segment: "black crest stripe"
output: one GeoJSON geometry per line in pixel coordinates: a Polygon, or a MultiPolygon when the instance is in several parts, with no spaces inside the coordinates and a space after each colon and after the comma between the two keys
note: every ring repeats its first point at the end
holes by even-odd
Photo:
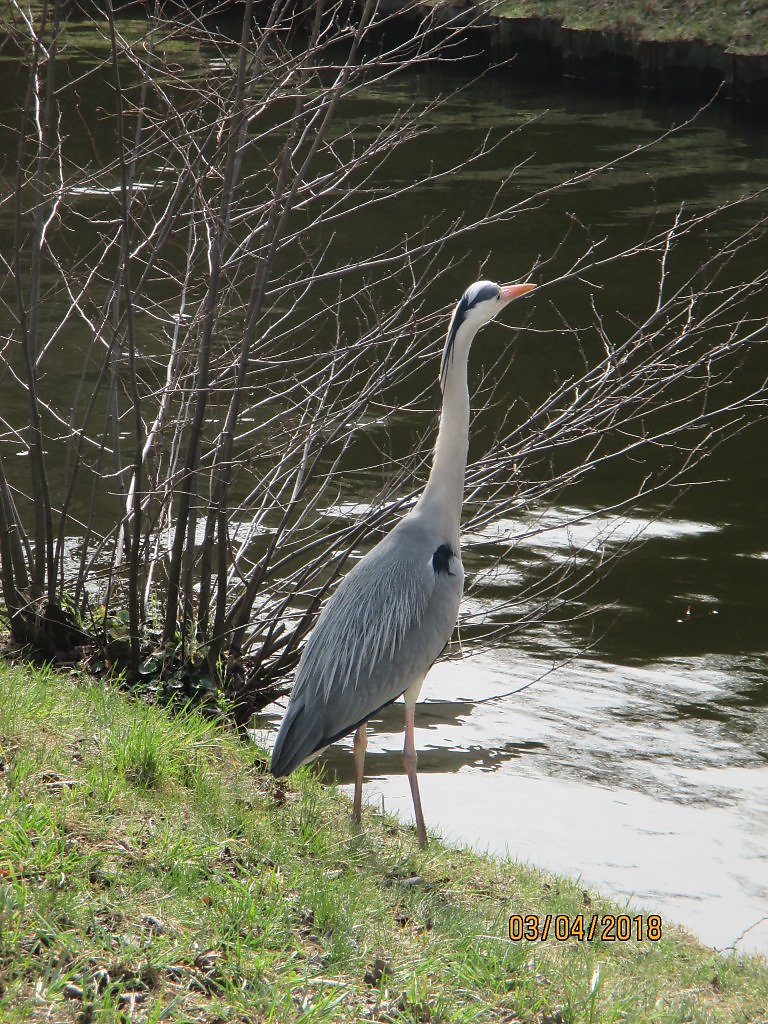
{"type": "Polygon", "coordinates": [[[495,284],[489,283],[480,287],[472,296],[470,306],[473,306],[480,302],[500,297],[499,296],[500,290],[495,284]]]}
{"type": "Polygon", "coordinates": [[[449,330],[441,367],[441,379],[444,384],[448,366],[453,354],[453,350],[456,334],[467,313],[469,305],[465,294],[458,303],[451,322],[449,330]]]}

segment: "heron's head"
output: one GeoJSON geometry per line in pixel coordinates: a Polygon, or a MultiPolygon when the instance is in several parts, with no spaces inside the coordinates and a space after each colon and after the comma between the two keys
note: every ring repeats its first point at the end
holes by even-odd
{"type": "Polygon", "coordinates": [[[448,332],[441,370],[441,379],[444,383],[445,374],[453,353],[457,338],[460,332],[469,344],[478,329],[491,320],[511,301],[533,290],[536,286],[531,283],[500,285],[490,281],[482,280],[471,284],[455,307],[448,332]]]}

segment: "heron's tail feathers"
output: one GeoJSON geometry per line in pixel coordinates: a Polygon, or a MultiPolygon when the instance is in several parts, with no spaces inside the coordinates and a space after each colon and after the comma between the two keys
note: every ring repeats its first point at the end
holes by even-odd
{"type": "Polygon", "coordinates": [[[281,777],[289,775],[313,754],[327,744],[323,739],[323,729],[318,716],[312,716],[306,713],[303,702],[297,702],[290,705],[281,726],[273,749],[270,770],[274,776],[281,777]]]}

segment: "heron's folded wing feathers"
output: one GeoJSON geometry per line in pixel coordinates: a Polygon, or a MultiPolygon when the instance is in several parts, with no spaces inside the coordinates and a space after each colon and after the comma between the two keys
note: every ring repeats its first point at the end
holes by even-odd
{"type": "Polygon", "coordinates": [[[429,562],[387,557],[386,549],[377,558],[374,553],[356,566],[341,583],[326,607],[309,641],[297,675],[296,688],[308,685],[317,691],[317,696],[327,703],[332,697],[336,700],[348,690],[357,690],[389,664],[398,677],[408,667],[402,663],[402,653],[410,632],[421,629],[435,589],[435,574],[429,562]]]}
{"type": "Polygon", "coordinates": [[[429,544],[406,543],[393,533],[378,545],[344,578],[324,608],[302,655],[288,708],[273,752],[273,763],[280,775],[349,731],[395,699],[415,682],[420,682],[449,639],[455,622],[462,590],[463,572],[459,558],[451,558],[452,570],[436,573],[429,544]]]}

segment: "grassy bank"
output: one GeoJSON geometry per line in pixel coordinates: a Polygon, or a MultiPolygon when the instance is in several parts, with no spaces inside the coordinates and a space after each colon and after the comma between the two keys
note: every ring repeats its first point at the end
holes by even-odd
{"type": "Polygon", "coordinates": [[[721,0],[717,3],[706,0],[605,0],[503,0],[493,12],[509,17],[549,17],[561,20],[565,27],[582,29],[615,30],[647,40],[661,41],[698,39],[743,53],[768,53],[768,1],[761,0],[745,3],[740,0],[721,0]]]}
{"type": "Polygon", "coordinates": [[[102,1022],[361,1021],[443,1022],[644,1022],[763,1021],[768,1003],[768,965],[761,959],[717,956],[664,922],[662,941],[509,941],[507,920],[512,913],[604,915],[618,910],[577,884],[512,863],[495,862],[433,843],[421,853],[411,832],[369,808],[361,834],[351,828],[346,801],[303,770],[284,788],[263,773],[263,755],[194,714],[172,717],[95,681],[0,665],[0,791],[3,803],[0,844],[0,1021],[102,1022]]]}

